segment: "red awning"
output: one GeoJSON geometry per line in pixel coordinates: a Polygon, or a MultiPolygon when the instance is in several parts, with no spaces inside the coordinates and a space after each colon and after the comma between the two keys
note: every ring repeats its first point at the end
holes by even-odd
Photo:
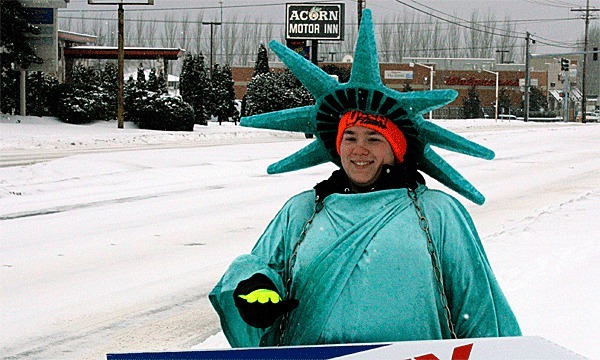
{"type": "MultiPolygon", "coordinates": [[[[185,50],[176,48],[150,48],[124,47],[124,59],[161,59],[176,60],[183,55],[185,50]]],[[[65,58],[101,59],[117,59],[118,55],[118,49],[114,47],[82,46],[63,48],[65,58]]]]}

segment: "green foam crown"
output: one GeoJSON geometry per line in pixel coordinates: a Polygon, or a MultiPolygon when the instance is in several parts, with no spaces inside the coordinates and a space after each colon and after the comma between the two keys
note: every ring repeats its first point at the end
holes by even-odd
{"type": "Polygon", "coordinates": [[[451,189],[477,204],[484,204],[485,197],[457,171],[431,148],[434,146],[476,157],[493,160],[494,155],[493,151],[425,120],[422,115],[428,112],[446,105],[454,100],[458,93],[454,90],[438,90],[400,93],[385,86],[381,79],[371,11],[367,9],[363,11],[350,79],[347,83],[340,83],[315,65],[277,41],[270,41],[269,46],[315,98],[315,105],[283,110],[241,118],[241,126],[314,134],[316,139],[308,145],[297,152],[269,166],[268,173],[273,174],[303,169],[331,161],[340,167],[340,160],[335,144],[337,130],[341,115],[351,110],[359,110],[366,113],[382,115],[392,120],[404,133],[410,150],[416,157],[417,168],[451,189]]]}

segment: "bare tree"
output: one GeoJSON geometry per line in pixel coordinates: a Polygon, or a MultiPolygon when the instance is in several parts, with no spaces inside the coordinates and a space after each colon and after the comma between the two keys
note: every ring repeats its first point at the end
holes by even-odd
{"type": "Polygon", "coordinates": [[[124,40],[125,46],[137,46],[136,22],[135,19],[131,18],[125,18],[124,21],[124,40]]]}
{"type": "Polygon", "coordinates": [[[494,41],[496,36],[497,30],[497,22],[494,21],[494,15],[491,13],[487,13],[486,19],[483,23],[483,28],[479,45],[480,48],[479,57],[484,58],[494,58],[494,41]]]}
{"type": "Polygon", "coordinates": [[[346,55],[353,55],[357,36],[356,22],[355,18],[347,18],[346,21],[344,37],[344,41],[342,45],[342,52],[346,55]]]}
{"type": "MultiPolygon", "coordinates": [[[[251,39],[252,33],[251,31],[242,31],[239,38],[237,49],[237,53],[239,56],[240,60],[239,64],[243,66],[248,65],[248,59],[250,58],[252,43],[251,39]]],[[[245,24],[249,23],[247,15],[245,16],[242,23],[245,24]]]]}
{"type": "Polygon", "coordinates": [[[445,27],[437,20],[436,20],[433,27],[432,31],[430,33],[430,44],[429,49],[431,49],[430,56],[437,58],[443,57],[445,54],[444,45],[446,41],[446,33],[443,28],[445,27]]]}
{"type": "Polygon", "coordinates": [[[406,42],[409,37],[409,25],[406,20],[407,18],[406,12],[404,15],[404,22],[396,14],[394,17],[395,30],[393,34],[392,39],[391,50],[393,55],[392,58],[395,61],[402,61],[404,54],[406,50],[406,42]]]}
{"type": "Polygon", "coordinates": [[[380,39],[379,44],[380,60],[383,62],[390,62],[392,58],[392,42],[393,24],[390,22],[388,17],[386,16],[383,21],[380,25],[380,39]]]}
{"type": "Polygon", "coordinates": [[[478,24],[479,18],[478,14],[475,10],[471,15],[469,26],[472,28],[468,31],[464,31],[463,34],[465,45],[465,55],[468,57],[475,58],[479,57],[478,47],[479,48],[480,37],[482,33],[479,28],[478,24]]]}
{"type": "Polygon", "coordinates": [[[223,24],[224,48],[225,49],[221,50],[225,52],[224,56],[225,64],[232,65],[235,61],[235,56],[234,52],[238,41],[238,33],[237,16],[234,16],[227,24],[223,24]]]}
{"type": "Polygon", "coordinates": [[[204,14],[203,12],[199,12],[196,17],[194,33],[194,45],[195,53],[198,54],[202,53],[203,46],[202,37],[203,31],[203,27],[202,23],[204,14]]]}
{"type": "Polygon", "coordinates": [[[517,38],[511,35],[515,34],[515,27],[513,23],[511,23],[509,18],[505,18],[504,25],[500,31],[500,33],[507,35],[505,36],[500,36],[496,38],[495,45],[495,50],[501,51],[503,52],[501,58],[505,62],[512,62],[515,54],[517,38]]]}
{"type": "Polygon", "coordinates": [[[176,47],[177,36],[178,32],[178,23],[175,22],[173,13],[165,13],[165,21],[163,29],[164,31],[164,37],[161,42],[161,46],[165,47],[172,48],[176,47]]]}
{"type": "Polygon", "coordinates": [[[106,42],[106,36],[107,32],[110,32],[110,28],[106,27],[104,21],[105,20],[96,20],[92,22],[91,23],[90,28],[91,34],[95,35],[97,37],[96,40],[96,45],[107,45],[106,42]]]}
{"type": "Polygon", "coordinates": [[[146,24],[145,24],[143,12],[139,12],[137,17],[135,20],[131,19],[130,22],[132,22],[134,33],[132,35],[132,39],[136,39],[134,41],[135,46],[143,46],[147,45],[147,42],[145,30],[146,24]]]}
{"type": "Polygon", "coordinates": [[[191,33],[190,31],[191,27],[191,23],[189,18],[189,14],[186,12],[184,16],[181,19],[181,30],[180,28],[181,39],[179,43],[179,47],[183,49],[188,49],[190,45],[191,40],[190,37],[191,33]]]}
{"type": "Polygon", "coordinates": [[[155,46],[155,37],[157,37],[159,24],[157,19],[153,17],[146,22],[146,28],[145,45],[151,47],[155,46]]]}
{"type": "Polygon", "coordinates": [[[446,31],[447,35],[445,41],[445,46],[447,50],[446,55],[448,57],[459,57],[462,55],[461,44],[461,27],[456,23],[450,23],[446,31]]]}
{"type": "MultiPolygon", "coordinates": [[[[262,24],[261,28],[263,28],[263,31],[261,39],[261,43],[268,44],[269,41],[273,39],[274,28],[272,23],[268,22],[266,24],[262,24]]],[[[276,55],[272,52],[269,52],[269,61],[276,61],[277,59],[276,55]]]]}

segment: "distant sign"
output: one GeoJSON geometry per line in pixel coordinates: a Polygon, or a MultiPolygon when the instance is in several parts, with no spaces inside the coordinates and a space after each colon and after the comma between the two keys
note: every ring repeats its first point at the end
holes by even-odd
{"type": "Polygon", "coordinates": [[[387,79],[399,79],[406,80],[404,79],[412,80],[413,78],[413,71],[409,71],[389,70],[385,70],[384,73],[384,78],[387,79]]]}
{"type": "Polygon", "coordinates": [[[343,40],[344,34],[344,3],[337,4],[286,4],[286,39],[313,39],[336,40],[343,40]]]}

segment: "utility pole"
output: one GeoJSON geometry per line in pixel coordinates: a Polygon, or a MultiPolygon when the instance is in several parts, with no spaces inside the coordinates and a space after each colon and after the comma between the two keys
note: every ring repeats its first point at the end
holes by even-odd
{"type": "Polygon", "coordinates": [[[586,87],[586,75],[588,43],[588,32],[590,16],[590,11],[600,11],[600,9],[595,8],[590,10],[589,0],[587,0],[585,9],[571,9],[571,11],[585,12],[585,19],[584,42],[584,48],[582,70],[582,89],[581,112],[581,119],[582,123],[586,123],[587,94],[586,87]]]}
{"type": "Polygon", "coordinates": [[[88,0],[88,5],[118,5],[118,22],[117,27],[118,31],[117,46],[118,44],[117,52],[118,74],[117,85],[118,89],[117,96],[117,120],[118,128],[120,129],[124,128],[124,60],[125,56],[124,45],[124,10],[123,5],[154,5],[154,0],[88,0]]]}
{"type": "Polygon", "coordinates": [[[118,87],[117,100],[118,104],[117,109],[117,116],[118,128],[124,128],[124,10],[123,6],[120,2],[118,5],[118,76],[118,87]]]}
{"type": "Polygon", "coordinates": [[[360,25],[362,16],[362,12],[366,7],[366,0],[358,0],[357,3],[357,12],[358,26],[360,29],[360,25]]]}
{"type": "Polygon", "coordinates": [[[530,93],[529,95],[530,87],[530,50],[529,46],[530,42],[530,33],[526,31],[526,41],[525,72],[525,78],[524,101],[524,122],[527,122],[529,119],[529,111],[530,93]]]}
{"type": "Polygon", "coordinates": [[[509,52],[509,50],[502,49],[498,49],[494,52],[502,54],[499,56],[501,56],[500,63],[503,64],[504,64],[504,59],[505,61],[504,54],[509,52]]]}

